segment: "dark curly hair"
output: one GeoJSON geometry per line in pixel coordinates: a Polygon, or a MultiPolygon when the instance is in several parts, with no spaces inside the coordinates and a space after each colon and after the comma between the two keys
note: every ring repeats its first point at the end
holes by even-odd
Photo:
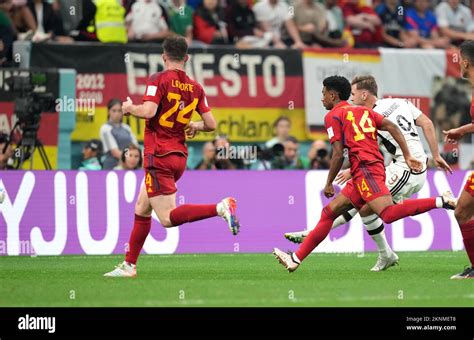
{"type": "Polygon", "coordinates": [[[350,96],[351,92],[351,85],[348,79],[342,76],[340,76],[334,75],[336,76],[331,76],[324,79],[323,81],[323,85],[327,90],[331,91],[335,91],[338,95],[340,100],[348,100],[350,96]]]}
{"type": "Polygon", "coordinates": [[[465,58],[471,63],[474,64],[474,40],[465,40],[460,46],[460,54],[465,58]]]}

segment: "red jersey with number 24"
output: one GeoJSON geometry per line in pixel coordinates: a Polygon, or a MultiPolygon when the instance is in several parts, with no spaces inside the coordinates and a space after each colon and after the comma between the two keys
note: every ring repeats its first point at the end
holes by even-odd
{"type": "Polygon", "coordinates": [[[354,175],[356,169],[358,169],[361,163],[369,164],[379,162],[383,165],[384,159],[379,149],[377,138],[377,130],[380,126],[384,117],[370,109],[362,106],[354,106],[345,101],[338,104],[330,111],[325,115],[325,125],[329,138],[331,144],[337,141],[342,142],[349,152],[349,159],[351,163],[351,173],[354,175]]]}
{"type": "Polygon", "coordinates": [[[184,71],[176,69],[159,72],[154,74],[149,77],[143,101],[152,101],[158,104],[156,115],[152,118],[146,121],[144,140],[144,151],[145,155],[151,154],[157,156],[162,156],[171,153],[181,153],[187,156],[188,152],[185,142],[185,130],[189,123],[194,112],[202,114],[210,111],[207,102],[204,90],[200,84],[188,77],[184,71]]]}

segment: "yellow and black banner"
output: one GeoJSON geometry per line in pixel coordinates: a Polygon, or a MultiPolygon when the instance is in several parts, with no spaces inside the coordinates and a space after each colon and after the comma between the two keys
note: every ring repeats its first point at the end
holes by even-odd
{"type": "MultiPolygon", "coordinates": [[[[215,134],[226,134],[233,142],[264,142],[272,137],[274,121],[281,115],[286,115],[293,121],[291,134],[300,139],[306,139],[306,133],[304,107],[304,88],[301,52],[292,50],[240,50],[230,49],[190,49],[190,59],[186,66],[186,72],[204,87],[210,107],[218,122],[218,130],[212,134],[201,134],[194,140],[201,141],[211,140],[215,134]]],[[[141,103],[148,76],[163,69],[162,52],[161,48],[155,45],[132,44],[122,45],[62,45],[54,44],[46,46],[35,44],[32,49],[31,65],[37,67],[68,67],[77,69],[76,96],[80,99],[92,99],[94,103],[94,110],[86,109],[77,112],[76,129],[71,137],[75,141],[85,141],[98,137],[101,125],[105,123],[107,118],[107,102],[114,97],[123,100],[129,95],[135,103],[141,103]],[[89,56],[94,55],[93,60],[89,56]]],[[[144,122],[133,118],[124,118],[130,125],[139,140],[143,139],[144,122]]]]}

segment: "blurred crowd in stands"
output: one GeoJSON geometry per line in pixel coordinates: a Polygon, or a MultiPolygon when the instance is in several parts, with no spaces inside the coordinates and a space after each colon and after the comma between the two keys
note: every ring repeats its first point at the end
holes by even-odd
{"type": "MultiPolygon", "coordinates": [[[[280,116],[275,121],[273,127],[274,137],[266,142],[259,144],[233,144],[226,135],[218,135],[211,141],[204,143],[200,149],[202,153],[196,165],[188,161],[188,168],[196,170],[326,170],[330,168],[331,148],[328,142],[323,140],[313,140],[308,148],[308,143],[299,141],[291,135],[291,120],[286,116],[280,116]]],[[[143,152],[136,138],[128,125],[122,122],[123,116],[120,101],[116,99],[111,99],[108,104],[108,121],[100,128],[100,139],[94,139],[86,143],[82,150],[82,161],[78,170],[136,170],[141,168],[143,164],[143,152]]],[[[457,155],[454,159],[450,152],[442,155],[453,167],[458,163],[457,155]]],[[[350,164],[347,158],[342,169],[350,168],[350,164]]],[[[435,169],[434,163],[430,162],[428,168],[435,169]]],[[[386,158],[387,164],[392,160],[388,154],[386,158]]],[[[0,169],[2,169],[2,160],[0,156],[0,169]]],[[[0,136],[0,148],[2,142],[0,136]]]]}
{"type": "Polygon", "coordinates": [[[82,162],[79,167],[79,170],[134,170],[142,168],[143,158],[143,153],[129,125],[123,123],[122,102],[118,99],[110,99],[107,106],[108,110],[107,122],[100,128],[100,139],[94,139],[85,144],[82,150],[82,162]]]}
{"type": "Polygon", "coordinates": [[[51,41],[70,43],[77,41],[93,41],[122,43],[131,42],[160,42],[171,33],[185,36],[191,46],[224,45],[233,45],[239,48],[255,48],[272,47],[276,48],[337,47],[373,48],[383,46],[402,48],[447,48],[467,39],[474,39],[473,11],[460,0],[370,0],[0,0],[0,64],[11,58],[12,43],[16,40],[51,41]]]}
{"type": "MultiPolygon", "coordinates": [[[[34,42],[44,42],[73,43],[77,41],[93,41],[105,43],[160,43],[166,36],[178,34],[185,37],[191,47],[205,47],[210,45],[231,46],[238,48],[297,48],[314,47],[375,48],[381,46],[399,48],[448,48],[458,45],[461,41],[474,38],[473,12],[469,3],[458,0],[431,1],[427,0],[0,0],[0,65],[9,66],[16,64],[12,57],[12,43],[17,40],[30,40],[34,42]]],[[[219,136],[204,145],[202,159],[195,169],[329,169],[330,147],[323,141],[314,141],[306,155],[301,155],[299,141],[290,135],[291,121],[286,117],[280,117],[274,124],[275,137],[263,145],[254,145],[256,161],[247,162],[248,157],[228,157],[232,145],[226,136],[219,136]]],[[[136,138],[128,126],[122,122],[121,101],[113,98],[108,104],[108,122],[100,129],[100,139],[92,140],[84,146],[81,169],[136,169],[142,166],[142,153],[136,138]]],[[[0,168],[6,167],[9,150],[4,150],[0,159],[0,168]]]]}
{"type": "MultiPolygon", "coordinates": [[[[330,151],[329,144],[322,140],[317,140],[312,143],[306,155],[301,154],[299,141],[294,137],[290,135],[291,125],[290,118],[281,115],[274,123],[274,138],[261,145],[232,145],[227,136],[221,135],[216,136],[213,141],[207,142],[202,146],[202,155],[199,163],[191,168],[197,170],[278,170],[329,169],[330,157],[330,151]]],[[[100,139],[94,139],[84,144],[82,151],[82,161],[78,170],[135,170],[142,168],[143,154],[135,136],[128,125],[122,122],[123,116],[121,109],[121,103],[116,99],[111,99],[108,104],[108,121],[100,128],[100,139]]]]}
{"type": "MultiPolygon", "coordinates": [[[[330,165],[331,151],[329,143],[323,140],[313,140],[309,146],[307,142],[300,143],[295,137],[291,136],[291,120],[285,116],[279,116],[273,124],[274,137],[266,142],[259,144],[232,144],[228,137],[224,135],[218,135],[211,141],[204,143],[200,149],[202,153],[197,164],[188,163],[188,168],[196,170],[328,170],[330,165]],[[302,149],[308,150],[303,153],[302,149]]],[[[83,144],[81,162],[77,169],[82,170],[137,170],[143,167],[143,151],[129,125],[124,123],[120,99],[111,99],[108,103],[108,121],[100,128],[100,138],[90,140],[83,144]]],[[[9,142],[9,135],[0,132],[0,170],[7,170],[12,169],[11,162],[14,152],[13,146],[9,142]]],[[[450,165],[455,166],[458,162],[458,158],[449,152],[443,155],[450,165]]],[[[343,169],[350,167],[349,159],[345,159],[343,169]]],[[[431,160],[428,168],[435,169],[435,164],[431,160]]],[[[390,162],[390,156],[385,160],[390,162]]],[[[474,167],[474,160],[470,167],[474,167]]]]}

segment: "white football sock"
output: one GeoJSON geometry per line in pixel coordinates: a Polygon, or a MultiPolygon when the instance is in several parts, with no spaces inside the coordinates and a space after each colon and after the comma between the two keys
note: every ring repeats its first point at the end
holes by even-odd
{"type": "Polygon", "coordinates": [[[344,224],[348,223],[358,212],[358,210],[354,208],[339,216],[335,219],[333,223],[332,228],[335,228],[344,224]]]}
{"type": "Polygon", "coordinates": [[[222,201],[216,204],[216,211],[218,215],[222,217],[224,214],[225,209],[224,208],[224,204],[222,201]]]}
{"type": "Polygon", "coordinates": [[[367,230],[369,234],[376,244],[379,252],[381,255],[389,257],[393,252],[387,241],[384,230],[384,226],[383,221],[375,214],[373,214],[365,217],[362,217],[362,221],[367,230]]]}

